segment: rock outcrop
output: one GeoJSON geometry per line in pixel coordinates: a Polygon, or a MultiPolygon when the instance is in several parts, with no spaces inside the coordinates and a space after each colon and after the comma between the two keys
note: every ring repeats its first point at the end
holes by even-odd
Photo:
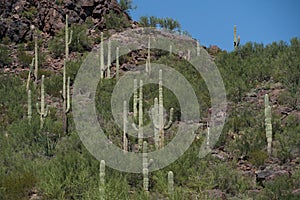
{"type": "Polygon", "coordinates": [[[46,34],[53,35],[63,28],[65,23],[65,15],[69,14],[69,24],[77,23],[81,24],[89,17],[94,24],[94,27],[98,27],[100,30],[105,29],[105,17],[109,12],[113,12],[119,15],[123,15],[125,20],[129,22],[131,21],[130,16],[122,10],[116,0],[13,0],[9,1],[5,0],[0,0],[0,41],[5,37],[16,43],[25,42],[31,40],[33,36],[33,31],[30,27],[33,25],[46,34]]]}

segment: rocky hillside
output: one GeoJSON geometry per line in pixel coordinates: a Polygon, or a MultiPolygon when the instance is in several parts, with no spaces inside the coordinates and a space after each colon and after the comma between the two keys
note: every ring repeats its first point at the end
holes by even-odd
{"type": "Polygon", "coordinates": [[[122,15],[124,20],[131,22],[131,18],[119,5],[116,0],[52,0],[54,1],[46,0],[11,0],[13,1],[0,0],[0,40],[6,37],[8,39],[13,42],[20,43],[32,40],[33,34],[33,30],[30,28],[32,25],[36,27],[45,34],[52,36],[60,30],[64,28],[65,22],[65,15],[68,14],[69,18],[69,23],[72,24],[76,23],[81,24],[88,19],[93,22],[95,29],[96,27],[101,30],[105,29],[105,16],[111,12],[112,12],[118,15],[122,15]]]}

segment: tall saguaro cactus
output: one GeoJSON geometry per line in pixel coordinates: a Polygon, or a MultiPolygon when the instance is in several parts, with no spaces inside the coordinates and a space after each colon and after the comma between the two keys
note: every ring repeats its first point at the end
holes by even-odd
{"type": "Polygon", "coordinates": [[[44,75],[42,75],[41,86],[41,102],[40,104],[41,108],[39,108],[39,103],[36,103],[37,111],[40,116],[40,126],[41,130],[43,128],[44,120],[47,117],[49,109],[48,110],[49,106],[47,105],[45,109],[45,99],[44,92],[45,94],[44,85],[44,75]]]}
{"type": "Polygon", "coordinates": [[[147,143],[145,140],[143,143],[143,155],[142,153],[143,159],[143,187],[146,192],[150,191],[149,190],[149,177],[148,160],[148,152],[147,143]]]}
{"type": "Polygon", "coordinates": [[[35,42],[34,55],[34,61],[35,67],[34,71],[35,83],[35,87],[37,86],[38,74],[38,51],[37,36],[37,31],[35,31],[35,35],[34,38],[35,42]]]}
{"type": "Polygon", "coordinates": [[[148,44],[147,53],[146,68],[146,72],[149,73],[151,72],[151,56],[150,51],[151,47],[151,43],[150,39],[151,39],[149,35],[148,44]]]}
{"type": "Polygon", "coordinates": [[[235,24],[234,27],[234,49],[237,50],[239,46],[240,42],[240,36],[237,37],[237,29],[235,24]]]}
{"type": "Polygon", "coordinates": [[[110,78],[110,74],[111,60],[111,41],[109,38],[108,43],[108,47],[107,62],[107,76],[105,76],[109,79],[110,78]]]}
{"type": "Polygon", "coordinates": [[[143,82],[144,81],[140,80],[139,91],[139,97],[137,97],[137,81],[138,80],[134,79],[134,91],[133,104],[134,120],[133,127],[137,132],[138,130],[138,142],[139,148],[140,150],[143,144],[143,82]],[[138,128],[135,123],[136,122],[137,114],[138,116],[138,128]],[[138,100],[138,104],[137,102],[138,100]],[[138,106],[138,110],[137,108],[138,106]]]}
{"type": "Polygon", "coordinates": [[[116,50],[116,79],[119,79],[119,70],[120,66],[119,61],[119,47],[117,47],[116,50]]]}
{"type": "Polygon", "coordinates": [[[68,21],[68,15],[66,15],[65,18],[65,59],[68,60],[69,56],[69,45],[71,44],[72,40],[72,33],[73,35],[72,29],[69,34],[68,21]]]}
{"type": "Polygon", "coordinates": [[[103,32],[101,32],[100,38],[101,36],[100,49],[100,79],[102,80],[104,77],[104,39],[103,32]]]}
{"type": "Polygon", "coordinates": [[[128,145],[127,130],[127,122],[128,124],[127,113],[128,113],[127,110],[127,103],[128,102],[124,101],[123,108],[123,151],[126,152],[128,151],[128,145]]]}
{"type": "Polygon", "coordinates": [[[272,130],[271,113],[271,106],[269,104],[269,98],[268,94],[265,94],[264,103],[265,101],[265,127],[266,131],[267,145],[267,149],[269,157],[271,155],[272,141],[272,130]]]}
{"type": "Polygon", "coordinates": [[[100,161],[99,174],[99,186],[100,198],[101,200],[105,200],[105,161],[103,160],[100,161]]]}
{"type": "Polygon", "coordinates": [[[66,82],[66,60],[64,60],[63,75],[63,89],[62,93],[63,105],[63,129],[64,133],[67,133],[68,126],[67,121],[67,115],[70,110],[70,77],[68,77],[67,81],[67,85],[66,82]]]}
{"type": "Polygon", "coordinates": [[[162,78],[162,70],[159,70],[159,91],[158,106],[157,104],[157,100],[154,100],[154,107],[152,111],[153,120],[154,128],[154,133],[158,133],[159,136],[155,136],[155,143],[157,148],[163,148],[164,144],[164,130],[166,130],[170,128],[172,124],[173,114],[174,110],[172,107],[170,110],[170,114],[168,123],[165,126],[164,122],[164,118],[163,95],[163,90],[162,85],[163,87],[162,78]],[[157,140],[159,138],[159,143],[157,140]]]}
{"type": "Polygon", "coordinates": [[[27,110],[28,116],[28,124],[31,125],[32,114],[32,110],[31,95],[31,90],[28,90],[28,103],[27,107],[28,111],[27,110]]]}

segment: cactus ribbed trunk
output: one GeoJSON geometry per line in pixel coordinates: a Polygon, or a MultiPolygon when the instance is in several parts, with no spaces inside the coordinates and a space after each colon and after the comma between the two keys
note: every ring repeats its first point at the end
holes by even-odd
{"type": "Polygon", "coordinates": [[[168,190],[169,198],[172,199],[173,199],[174,193],[174,175],[172,171],[169,171],[168,174],[168,190]]]}
{"type": "Polygon", "coordinates": [[[107,78],[109,79],[110,78],[110,74],[111,60],[111,40],[109,39],[108,43],[108,47],[107,62],[107,78]]]}
{"type": "Polygon", "coordinates": [[[143,144],[143,82],[144,81],[140,80],[139,93],[139,115],[138,132],[138,140],[139,148],[140,150],[143,144]]]}
{"type": "Polygon", "coordinates": [[[31,95],[31,90],[28,90],[28,124],[31,125],[32,114],[32,110],[31,95]]]}
{"type": "Polygon", "coordinates": [[[38,49],[37,38],[37,34],[35,31],[35,36],[34,38],[35,42],[34,55],[35,53],[34,61],[35,67],[34,71],[35,83],[35,87],[37,86],[38,76],[38,49]]]}
{"type": "Polygon", "coordinates": [[[265,94],[265,125],[266,133],[267,143],[267,147],[268,155],[271,156],[272,150],[271,151],[272,145],[272,130],[271,113],[271,106],[269,104],[269,98],[268,94],[265,94]]]}
{"type": "Polygon", "coordinates": [[[65,18],[65,59],[68,60],[69,58],[69,45],[71,44],[72,40],[72,29],[70,33],[70,38],[69,35],[68,20],[68,15],[66,15],[65,18]]]}
{"type": "Polygon", "coordinates": [[[127,103],[128,102],[124,101],[123,108],[123,148],[124,152],[127,152],[128,150],[128,145],[127,130],[127,122],[128,124],[127,115],[127,103]]]}
{"type": "Polygon", "coordinates": [[[99,188],[100,198],[98,199],[105,200],[105,161],[103,160],[100,161],[99,174],[99,188]]]}
{"type": "Polygon", "coordinates": [[[102,80],[104,77],[104,46],[103,48],[104,44],[104,39],[103,32],[101,32],[101,36],[99,37],[101,37],[100,50],[100,79],[102,80]]]}
{"type": "Polygon", "coordinates": [[[119,61],[119,47],[117,47],[116,50],[116,79],[119,79],[119,70],[120,66],[119,61]]]}
{"type": "Polygon", "coordinates": [[[143,143],[143,155],[142,153],[143,157],[143,187],[146,192],[150,191],[149,190],[149,178],[148,161],[148,152],[147,143],[145,140],[143,143]]]}
{"type": "Polygon", "coordinates": [[[44,90],[45,92],[44,87],[44,75],[42,75],[41,86],[41,101],[40,106],[41,106],[39,109],[39,103],[36,104],[38,114],[40,115],[40,127],[42,130],[44,123],[44,118],[46,118],[48,114],[48,105],[45,109],[45,101],[44,90]]]}
{"type": "Polygon", "coordinates": [[[63,75],[63,89],[62,93],[63,103],[63,132],[66,134],[68,131],[68,122],[67,115],[70,110],[70,77],[68,77],[67,82],[66,84],[66,60],[64,60],[63,75]]]}

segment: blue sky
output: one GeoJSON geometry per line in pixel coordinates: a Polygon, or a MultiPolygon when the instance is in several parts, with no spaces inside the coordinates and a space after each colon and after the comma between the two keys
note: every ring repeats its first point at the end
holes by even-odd
{"type": "Polygon", "coordinates": [[[223,49],[230,51],[233,50],[233,26],[237,24],[237,35],[240,35],[242,45],[250,41],[259,43],[268,44],[273,42],[282,40],[288,42],[293,37],[300,37],[300,0],[184,0],[133,0],[133,5],[137,6],[136,10],[131,10],[130,13],[134,20],[138,20],[140,16],[170,17],[177,20],[181,23],[182,30],[186,30],[195,38],[199,40],[201,44],[207,46],[212,45],[216,45],[223,49]]]}

